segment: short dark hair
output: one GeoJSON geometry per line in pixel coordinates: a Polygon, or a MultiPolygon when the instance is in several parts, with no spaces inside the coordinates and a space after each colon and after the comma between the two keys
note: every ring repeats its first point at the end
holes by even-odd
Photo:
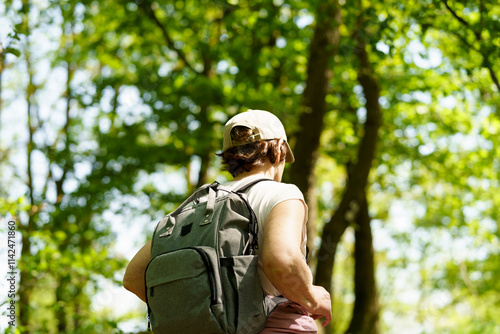
{"type": "MultiPolygon", "coordinates": [[[[263,140],[233,147],[221,153],[217,153],[217,156],[222,158],[225,169],[234,177],[246,171],[250,171],[254,167],[261,166],[265,163],[265,159],[268,158],[271,163],[276,163],[278,153],[278,149],[281,149],[280,162],[286,159],[286,150],[284,145],[278,148],[279,139],[271,139],[269,140],[263,140]]],[[[248,138],[254,134],[250,128],[242,126],[236,126],[231,131],[231,140],[243,142],[248,141],[248,138]]]]}

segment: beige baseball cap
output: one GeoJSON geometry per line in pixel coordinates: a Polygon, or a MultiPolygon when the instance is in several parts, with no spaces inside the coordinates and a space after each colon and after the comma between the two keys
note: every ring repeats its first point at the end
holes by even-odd
{"type": "Polygon", "coordinates": [[[224,129],[223,151],[236,146],[243,145],[261,140],[278,139],[284,139],[284,144],[286,148],[286,162],[291,163],[296,161],[287,141],[287,138],[284,127],[280,120],[273,114],[267,111],[261,110],[248,110],[236,115],[227,122],[224,129]],[[242,126],[250,128],[253,132],[253,134],[248,141],[241,142],[231,140],[231,130],[237,126],[242,126]]]}

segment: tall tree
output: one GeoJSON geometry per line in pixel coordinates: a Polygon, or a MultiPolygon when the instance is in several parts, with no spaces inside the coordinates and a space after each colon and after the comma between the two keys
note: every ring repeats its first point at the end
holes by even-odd
{"type": "Polygon", "coordinates": [[[22,236],[21,258],[27,262],[21,262],[19,297],[20,308],[19,311],[19,326],[28,333],[32,332],[30,326],[31,310],[31,299],[33,290],[35,286],[35,279],[32,273],[31,263],[32,259],[31,252],[32,239],[30,237],[36,229],[37,218],[41,204],[36,200],[34,188],[33,165],[32,161],[35,144],[33,138],[36,127],[34,120],[34,110],[37,106],[35,101],[36,87],[33,82],[33,66],[30,60],[30,50],[25,55],[29,78],[28,86],[26,90],[28,138],[26,154],[27,168],[26,172],[27,178],[28,196],[30,209],[28,213],[28,220],[20,229],[22,236]]]}
{"type": "Polygon", "coordinates": [[[21,239],[19,302],[19,328],[28,333],[39,331],[49,332],[53,331],[64,332],[87,331],[95,325],[90,317],[90,299],[85,297],[85,289],[94,286],[92,275],[102,275],[110,278],[123,261],[108,257],[107,248],[110,243],[101,237],[109,235],[109,229],[98,226],[93,216],[103,212],[104,203],[100,209],[92,204],[98,202],[103,203],[102,188],[93,192],[78,189],[86,186],[85,176],[77,170],[88,152],[78,147],[76,137],[81,135],[80,119],[76,116],[78,109],[77,94],[73,93],[73,76],[83,54],[74,51],[76,34],[72,24],[78,21],[75,6],[65,6],[61,22],[64,37],[59,40],[63,46],[57,51],[50,49],[38,53],[40,40],[33,38],[42,31],[58,8],[41,6],[24,1],[15,15],[22,23],[22,55],[12,67],[27,79],[24,94],[26,102],[26,139],[22,139],[26,156],[26,170],[18,177],[26,181],[26,196],[29,208],[26,215],[19,215],[21,239]],[[59,70],[67,75],[62,87],[62,94],[58,96],[58,88],[37,71],[41,68],[45,69],[48,76],[59,70]],[[38,304],[34,301],[54,298],[53,305],[38,304]],[[53,115],[62,116],[62,124],[54,123],[53,115]],[[53,103],[53,110],[47,114],[47,106],[53,103]]]}
{"type": "Polygon", "coordinates": [[[364,133],[359,146],[356,160],[349,163],[348,169],[348,180],[340,203],[330,221],[325,224],[322,234],[322,241],[318,253],[318,263],[315,278],[316,283],[325,287],[328,291],[332,292],[332,273],[338,243],[348,226],[352,225],[355,230],[355,298],[354,310],[347,333],[378,333],[379,308],[375,280],[375,268],[373,247],[367,196],[368,179],[376,154],[376,147],[378,140],[378,132],[381,125],[381,110],[379,104],[380,88],[370,63],[366,47],[368,36],[364,29],[365,19],[360,12],[354,35],[356,43],[354,53],[358,59],[358,80],[363,89],[365,99],[366,117],[364,124],[364,133]]]}
{"type": "Polygon", "coordinates": [[[373,240],[370,222],[369,206],[366,191],[369,173],[376,155],[376,149],[379,138],[378,132],[382,124],[382,115],[379,103],[380,93],[380,88],[375,74],[370,63],[366,45],[363,14],[359,14],[358,25],[355,36],[357,44],[358,72],[358,80],[363,89],[366,100],[366,119],[364,127],[364,135],[360,145],[358,157],[356,164],[360,169],[355,168],[349,178],[353,179],[357,193],[353,198],[351,204],[359,207],[359,212],[354,212],[355,220],[355,275],[354,279],[355,285],[355,301],[353,315],[347,333],[379,333],[379,309],[377,288],[375,280],[375,260],[373,246],[373,240]]]}
{"type": "MultiPolygon", "coordinates": [[[[28,78],[27,84],[25,88],[26,112],[28,139],[26,145],[26,159],[27,163],[25,173],[27,189],[27,195],[29,208],[27,221],[20,225],[21,239],[22,246],[21,251],[19,292],[19,327],[29,333],[31,332],[30,324],[30,320],[32,312],[32,294],[35,287],[35,278],[32,272],[33,258],[31,253],[32,241],[31,237],[36,229],[39,214],[42,203],[38,200],[34,189],[33,152],[36,148],[34,140],[34,136],[37,126],[38,119],[36,118],[38,106],[36,100],[36,96],[38,88],[33,79],[35,70],[29,45],[24,45],[24,53],[28,78]]],[[[20,11],[24,34],[30,37],[32,29],[37,25],[29,21],[30,7],[28,4],[23,4],[20,11]]]]}
{"type": "Polygon", "coordinates": [[[312,40],[309,46],[309,52],[307,72],[306,87],[304,92],[299,121],[300,127],[294,135],[297,140],[293,150],[296,160],[291,166],[289,177],[292,183],[296,184],[305,196],[309,207],[308,218],[308,248],[314,251],[314,243],[316,235],[317,204],[315,167],[318,156],[318,150],[320,143],[320,139],[324,126],[324,117],[327,112],[326,98],[330,91],[332,76],[333,59],[338,50],[340,39],[339,29],[340,23],[340,8],[336,1],[319,4],[316,10],[316,23],[312,40]]]}

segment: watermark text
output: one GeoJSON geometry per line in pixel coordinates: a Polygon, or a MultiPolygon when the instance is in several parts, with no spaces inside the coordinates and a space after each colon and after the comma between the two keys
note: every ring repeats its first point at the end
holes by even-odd
{"type": "Polygon", "coordinates": [[[9,220],[7,228],[7,294],[7,298],[9,302],[7,304],[7,314],[8,324],[10,328],[16,326],[16,291],[17,273],[16,250],[16,226],[14,220],[9,220]]]}

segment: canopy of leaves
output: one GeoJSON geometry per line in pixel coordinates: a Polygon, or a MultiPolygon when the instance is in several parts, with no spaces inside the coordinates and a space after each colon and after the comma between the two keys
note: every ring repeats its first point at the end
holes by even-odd
{"type": "MultiPolygon", "coordinates": [[[[19,262],[25,276],[20,283],[31,289],[31,303],[20,308],[31,315],[23,330],[34,332],[107,332],[132,330],[124,324],[138,315],[96,311],[95,301],[106,281],[118,286],[129,254],[122,249],[136,250],[153,228],[155,220],[174,208],[198,183],[227,178],[214,154],[220,150],[223,124],[229,117],[248,108],[271,110],[285,122],[292,146],[297,141],[298,115],[307,76],[308,53],[319,1],[216,1],[194,0],[169,2],[137,1],[5,1],[0,10],[9,31],[0,32],[0,112],[0,210],[2,217],[14,217],[27,245],[19,262]]],[[[497,77],[500,73],[500,6],[494,1],[427,1],[414,2],[376,1],[339,1],[342,19],[340,47],[331,66],[333,74],[327,101],[328,107],[316,171],[319,215],[315,223],[320,228],[340,202],[349,167],[355,160],[366,117],[364,93],[357,81],[356,46],[353,36],[357,17],[364,16],[364,37],[372,67],[380,83],[383,120],[376,159],[370,177],[369,194],[380,297],[383,333],[402,331],[409,326],[422,333],[492,333],[500,330],[499,266],[500,218],[498,213],[500,172],[500,90],[497,77]]],[[[352,229],[344,237],[335,268],[334,331],[340,333],[347,328],[353,301],[352,272],[352,229]]]]}

